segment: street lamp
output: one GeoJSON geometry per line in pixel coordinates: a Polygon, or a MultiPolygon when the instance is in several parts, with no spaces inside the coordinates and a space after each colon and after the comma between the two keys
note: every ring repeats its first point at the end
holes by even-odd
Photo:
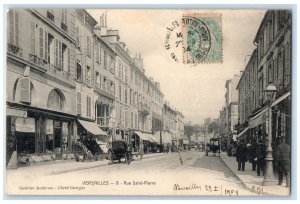
{"type": "Polygon", "coordinates": [[[270,94],[272,96],[273,94],[273,96],[270,100],[269,104],[268,105],[268,121],[266,124],[266,129],[268,130],[267,143],[267,148],[266,150],[267,154],[265,159],[266,161],[266,167],[263,182],[263,186],[269,186],[274,185],[276,184],[276,180],[274,175],[273,166],[273,157],[272,152],[273,154],[272,143],[272,102],[275,100],[276,94],[277,89],[275,85],[268,85],[265,90],[265,92],[270,94]]]}

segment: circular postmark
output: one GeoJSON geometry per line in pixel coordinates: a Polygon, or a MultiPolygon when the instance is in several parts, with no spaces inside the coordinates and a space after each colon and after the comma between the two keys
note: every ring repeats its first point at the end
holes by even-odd
{"type": "Polygon", "coordinates": [[[218,63],[222,63],[223,58],[222,55],[222,16],[217,13],[193,13],[184,15],[178,20],[174,20],[167,28],[167,32],[164,44],[165,49],[169,51],[169,55],[175,62],[190,65],[203,64],[218,63]]]}

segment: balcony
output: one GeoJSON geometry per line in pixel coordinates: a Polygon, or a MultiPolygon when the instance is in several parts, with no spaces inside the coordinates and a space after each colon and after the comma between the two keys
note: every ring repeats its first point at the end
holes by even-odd
{"type": "Polygon", "coordinates": [[[65,23],[61,22],[61,29],[66,32],[68,32],[68,27],[65,23]]]}
{"type": "Polygon", "coordinates": [[[51,20],[53,23],[55,18],[53,14],[54,13],[52,13],[49,11],[47,11],[47,18],[51,20]]]}
{"type": "Polygon", "coordinates": [[[97,125],[101,127],[109,127],[109,125],[110,117],[97,117],[97,125]]]}
{"type": "Polygon", "coordinates": [[[20,48],[12,44],[8,44],[8,52],[20,57],[24,56],[23,55],[23,49],[20,48]]]}
{"type": "Polygon", "coordinates": [[[44,60],[44,59],[41,58],[36,55],[29,53],[29,61],[35,64],[44,68],[45,69],[47,69],[47,64],[44,60]]]}
{"type": "Polygon", "coordinates": [[[56,65],[49,64],[49,72],[53,73],[53,74],[67,80],[71,79],[70,78],[70,73],[67,72],[55,66],[56,65]]]}
{"type": "Polygon", "coordinates": [[[140,104],[140,108],[139,112],[143,115],[145,115],[145,116],[150,114],[150,107],[145,104],[140,104]]]}

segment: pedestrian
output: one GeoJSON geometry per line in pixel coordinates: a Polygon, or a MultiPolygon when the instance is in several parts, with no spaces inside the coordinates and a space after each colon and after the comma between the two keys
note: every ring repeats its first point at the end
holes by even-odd
{"type": "Polygon", "coordinates": [[[256,142],[253,141],[249,147],[248,154],[249,161],[252,165],[252,171],[256,171],[257,159],[257,147],[256,142]]]}
{"type": "Polygon", "coordinates": [[[289,187],[290,185],[290,146],[286,143],[284,138],[282,138],[278,147],[277,150],[278,166],[278,181],[279,179],[278,185],[282,185],[283,177],[284,174],[286,178],[286,187],[289,187]]]}
{"type": "Polygon", "coordinates": [[[266,149],[265,145],[264,145],[262,140],[259,140],[256,151],[257,165],[257,176],[260,176],[262,170],[264,176],[265,166],[266,149]]]}
{"type": "Polygon", "coordinates": [[[247,160],[247,148],[244,142],[240,142],[238,145],[236,152],[237,159],[238,165],[238,171],[243,170],[241,171],[245,171],[245,163],[247,160]]]}

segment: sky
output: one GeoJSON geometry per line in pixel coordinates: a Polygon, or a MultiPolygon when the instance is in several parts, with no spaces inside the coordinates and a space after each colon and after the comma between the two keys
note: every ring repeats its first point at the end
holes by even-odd
{"type": "Polygon", "coordinates": [[[161,89],[165,96],[165,100],[174,108],[183,113],[186,122],[190,121],[194,124],[198,123],[202,124],[204,119],[208,117],[213,118],[219,118],[219,112],[225,104],[225,86],[226,80],[231,79],[236,74],[240,74],[240,71],[244,69],[246,63],[255,47],[253,43],[254,38],[265,13],[265,10],[200,10],[156,9],[152,10],[142,9],[108,9],[104,10],[96,9],[88,9],[88,11],[98,22],[103,12],[107,12],[107,29],[119,30],[120,36],[120,41],[125,42],[133,57],[137,52],[141,54],[144,60],[144,64],[145,72],[148,77],[153,77],[155,81],[160,82],[161,89]],[[193,66],[174,61],[170,56],[170,51],[165,49],[164,45],[167,33],[167,29],[174,20],[180,20],[182,15],[187,13],[220,13],[222,17],[223,51],[223,62],[216,64],[198,64],[193,66]]]}

